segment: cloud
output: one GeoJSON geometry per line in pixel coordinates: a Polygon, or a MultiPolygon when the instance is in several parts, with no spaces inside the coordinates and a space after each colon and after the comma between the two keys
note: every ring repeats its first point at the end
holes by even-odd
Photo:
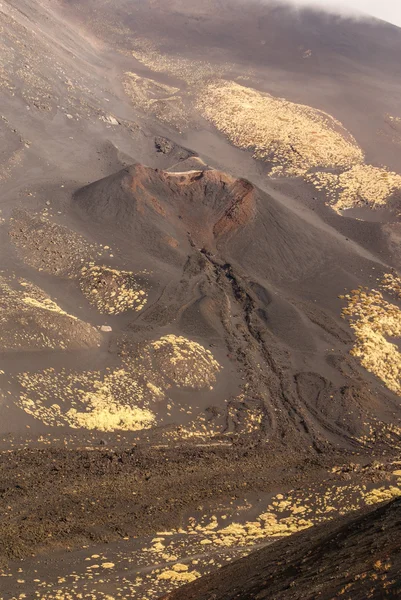
{"type": "Polygon", "coordinates": [[[330,0],[281,0],[297,7],[309,7],[318,8],[326,11],[356,18],[362,18],[372,16],[379,18],[397,25],[401,27],[401,17],[400,0],[342,0],[338,1],[330,0]]]}

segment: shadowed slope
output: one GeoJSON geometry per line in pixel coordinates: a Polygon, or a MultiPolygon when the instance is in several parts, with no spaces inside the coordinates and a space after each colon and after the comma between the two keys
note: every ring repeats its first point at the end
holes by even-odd
{"type": "Polygon", "coordinates": [[[395,598],[401,593],[401,580],[400,576],[401,558],[399,539],[401,532],[401,499],[397,500],[367,514],[309,530],[276,543],[250,555],[166,596],[166,600],[311,600],[317,597],[326,600],[337,598],[352,600],[395,598]]]}

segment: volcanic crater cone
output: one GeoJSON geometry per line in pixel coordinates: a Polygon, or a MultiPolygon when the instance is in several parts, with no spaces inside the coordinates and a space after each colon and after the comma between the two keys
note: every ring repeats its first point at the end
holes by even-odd
{"type": "Polygon", "coordinates": [[[174,262],[187,255],[189,246],[195,245],[213,253],[220,249],[241,261],[242,265],[279,278],[297,277],[303,272],[310,272],[322,262],[323,248],[336,246],[332,240],[328,240],[314,227],[305,223],[267,194],[245,179],[237,178],[218,170],[212,169],[172,172],[155,169],[139,164],[135,165],[78,190],[74,197],[74,205],[81,216],[112,231],[117,229],[130,235],[130,243],[142,253],[146,252],[174,262]]]}

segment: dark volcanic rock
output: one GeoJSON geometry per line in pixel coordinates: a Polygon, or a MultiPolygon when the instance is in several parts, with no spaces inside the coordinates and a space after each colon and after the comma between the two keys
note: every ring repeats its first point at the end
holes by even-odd
{"type": "Polygon", "coordinates": [[[401,552],[399,540],[401,535],[401,498],[382,507],[357,517],[353,516],[324,526],[310,529],[275,543],[243,559],[220,569],[216,572],[165,596],[164,600],[303,600],[342,598],[352,600],[399,598],[401,594],[401,552]]]}

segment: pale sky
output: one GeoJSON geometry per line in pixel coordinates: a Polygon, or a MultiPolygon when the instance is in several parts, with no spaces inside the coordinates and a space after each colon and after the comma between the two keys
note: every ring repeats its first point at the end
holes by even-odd
{"type": "Polygon", "coordinates": [[[372,15],[395,24],[401,27],[401,0],[314,0],[292,0],[293,3],[299,5],[313,5],[328,8],[332,8],[336,13],[340,8],[343,13],[356,12],[361,12],[372,15]]]}

